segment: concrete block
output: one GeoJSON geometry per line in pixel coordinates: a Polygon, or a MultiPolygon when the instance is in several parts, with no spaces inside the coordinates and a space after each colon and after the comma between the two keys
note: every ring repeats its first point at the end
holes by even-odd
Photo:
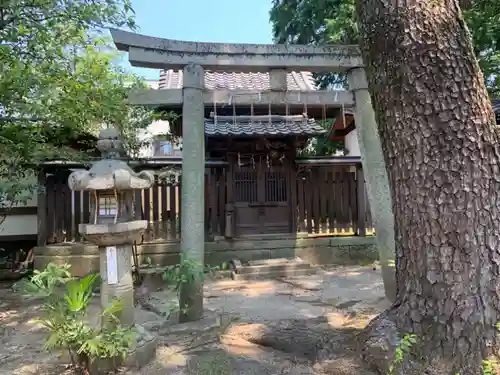
{"type": "Polygon", "coordinates": [[[124,359],[120,357],[112,358],[100,358],[91,363],[89,367],[89,371],[90,375],[103,375],[115,371],[118,367],[122,367],[134,369],[139,369],[143,367],[155,358],[157,345],[157,338],[149,333],[143,328],[140,326],[136,326],[137,334],[136,341],[133,347],[124,359]]]}
{"type": "Polygon", "coordinates": [[[240,274],[232,273],[232,280],[258,280],[273,279],[285,277],[289,277],[306,275],[316,272],[310,268],[298,268],[296,269],[290,269],[260,273],[250,273],[240,274]]]}
{"type": "MultiPolygon", "coordinates": [[[[365,237],[334,237],[282,239],[284,238],[222,241],[205,243],[205,263],[216,266],[236,259],[244,263],[251,261],[285,258],[289,259],[297,257],[310,264],[352,264],[358,262],[366,262],[379,259],[374,236],[365,237]]],[[[99,253],[96,246],[78,243],[51,245],[35,248],[35,254],[34,265],[36,269],[42,269],[50,262],[61,264],[67,263],[71,264],[72,273],[76,276],[83,276],[91,272],[99,272],[99,253]]],[[[139,264],[145,263],[147,257],[151,259],[152,264],[161,266],[178,264],[180,260],[180,244],[176,242],[163,242],[138,245],[138,252],[139,264]]]]}
{"type": "Polygon", "coordinates": [[[296,270],[303,269],[310,269],[310,265],[306,263],[286,263],[282,264],[268,264],[253,266],[245,266],[241,268],[236,272],[239,274],[254,275],[270,273],[278,273],[282,272],[283,274],[287,274],[288,272],[292,272],[296,270]]]}

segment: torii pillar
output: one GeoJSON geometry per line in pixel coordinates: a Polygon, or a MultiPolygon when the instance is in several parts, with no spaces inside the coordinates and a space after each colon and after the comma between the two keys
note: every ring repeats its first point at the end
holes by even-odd
{"type": "Polygon", "coordinates": [[[389,182],[379,134],[367,82],[366,75],[364,68],[357,68],[349,71],[348,76],[349,89],[354,93],[355,101],[355,118],[358,142],[361,152],[363,170],[366,181],[367,193],[376,233],[376,239],[381,265],[381,269],[386,297],[392,302],[396,300],[397,288],[395,273],[395,243],[394,220],[389,182]]]}
{"type": "Polygon", "coordinates": [[[203,282],[198,275],[203,274],[205,237],[205,145],[204,122],[204,103],[203,99],[204,81],[204,69],[198,64],[187,64],[183,70],[183,90],[182,123],[183,157],[182,161],[181,208],[181,255],[186,264],[197,268],[187,270],[193,278],[189,282],[181,284],[179,301],[181,310],[179,314],[180,323],[202,319],[203,311],[203,282]]]}

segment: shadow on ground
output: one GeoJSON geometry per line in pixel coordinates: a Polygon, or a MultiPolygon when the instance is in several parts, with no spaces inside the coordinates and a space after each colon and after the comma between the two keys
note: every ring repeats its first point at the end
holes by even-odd
{"type": "MultiPolygon", "coordinates": [[[[222,280],[206,282],[205,291],[206,317],[201,322],[178,324],[156,313],[137,308],[136,320],[158,337],[159,343],[156,359],[147,366],[139,370],[125,370],[120,373],[128,375],[241,374],[247,375],[284,374],[304,375],[309,374],[337,374],[342,375],[373,374],[364,369],[356,348],[356,337],[367,322],[387,307],[388,303],[384,298],[383,284],[379,272],[369,267],[340,267],[329,269],[318,269],[313,275],[294,277],[278,280],[253,282],[222,280]]],[[[56,353],[43,352],[42,347],[46,334],[34,320],[39,306],[33,301],[25,300],[12,294],[11,290],[3,288],[0,292],[0,373],[16,375],[47,375],[70,374],[63,366],[68,360],[56,353]]],[[[176,295],[164,290],[152,290],[150,294],[150,301],[158,311],[170,309],[176,302],[176,295]]],[[[97,298],[92,308],[98,312],[99,304],[97,298]]]]}

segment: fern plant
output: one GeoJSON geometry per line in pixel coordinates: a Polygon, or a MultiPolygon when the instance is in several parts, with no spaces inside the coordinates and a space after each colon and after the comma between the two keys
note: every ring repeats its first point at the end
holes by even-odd
{"type": "MultiPolygon", "coordinates": [[[[185,258],[181,256],[180,263],[175,265],[168,266],[163,269],[163,279],[167,285],[169,287],[179,295],[181,285],[198,280],[203,280],[206,274],[212,275],[221,268],[217,266],[201,265],[194,261],[185,258]]],[[[185,313],[189,309],[187,305],[180,306],[179,304],[178,308],[180,312],[185,313]]],[[[171,307],[170,313],[178,309],[175,307],[171,307]]]]}
{"type": "MultiPolygon", "coordinates": [[[[406,356],[410,353],[413,346],[418,343],[418,337],[414,334],[406,334],[402,339],[398,345],[395,350],[395,358],[389,366],[389,370],[388,375],[394,375],[396,367],[402,364],[406,356]]],[[[484,360],[482,364],[482,375],[498,375],[500,368],[500,362],[495,358],[491,358],[493,359],[484,360]]],[[[497,323],[496,326],[497,330],[500,331],[500,323],[497,323]]],[[[459,372],[455,375],[461,375],[459,372]]]]}
{"type": "Polygon", "coordinates": [[[67,264],[60,266],[53,263],[49,263],[44,270],[34,270],[31,278],[22,280],[15,285],[15,289],[19,290],[24,294],[31,297],[40,298],[46,298],[55,294],[56,292],[56,288],[60,288],[72,279],[70,271],[70,265],[67,264]]]}
{"type": "Polygon", "coordinates": [[[396,367],[402,364],[406,355],[410,354],[412,347],[418,342],[416,334],[405,334],[401,340],[398,346],[395,348],[394,359],[389,366],[389,371],[388,375],[394,375],[396,367]]]}
{"type": "Polygon", "coordinates": [[[220,267],[207,265],[201,266],[196,262],[191,260],[186,259],[181,256],[181,259],[179,264],[168,266],[164,268],[163,279],[166,283],[166,284],[171,286],[173,290],[178,291],[181,285],[196,280],[203,280],[206,274],[213,275],[216,271],[220,270],[220,267]]]}
{"type": "MultiPolygon", "coordinates": [[[[499,373],[500,367],[500,361],[496,358],[492,358],[483,361],[482,366],[483,375],[496,375],[499,373]]],[[[497,331],[500,331],[500,323],[496,323],[495,327],[496,327],[497,331]]]]}
{"type": "Polygon", "coordinates": [[[498,360],[496,359],[490,359],[488,360],[484,360],[482,366],[483,375],[497,375],[500,368],[500,364],[498,360]]]}
{"type": "Polygon", "coordinates": [[[115,360],[126,356],[132,344],[133,338],[133,333],[130,327],[121,327],[117,315],[122,309],[122,304],[117,300],[113,301],[108,307],[101,312],[100,325],[96,327],[89,325],[87,321],[87,311],[92,299],[92,293],[95,285],[99,280],[99,276],[95,274],[90,274],[80,279],[71,277],[68,264],[60,267],[50,263],[45,270],[36,272],[30,280],[19,285],[24,293],[31,296],[44,298],[42,314],[37,320],[50,331],[43,348],[50,351],[57,350],[67,352],[73,366],[82,370],[88,371],[90,364],[98,359],[110,359],[115,360]]]}

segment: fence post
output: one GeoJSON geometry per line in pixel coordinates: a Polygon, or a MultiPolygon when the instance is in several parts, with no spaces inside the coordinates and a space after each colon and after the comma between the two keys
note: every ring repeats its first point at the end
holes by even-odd
{"type": "Polygon", "coordinates": [[[45,170],[41,169],[38,173],[37,188],[37,246],[45,246],[47,241],[47,202],[46,195],[47,197],[46,187],[45,170]]]}
{"type": "Polygon", "coordinates": [[[357,164],[356,172],[357,190],[357,206],[358,214],[357,212],[358,226],[358,236],[366,236],[366,215],[365,184],[364,175],[361,163],[357,164]]]}

